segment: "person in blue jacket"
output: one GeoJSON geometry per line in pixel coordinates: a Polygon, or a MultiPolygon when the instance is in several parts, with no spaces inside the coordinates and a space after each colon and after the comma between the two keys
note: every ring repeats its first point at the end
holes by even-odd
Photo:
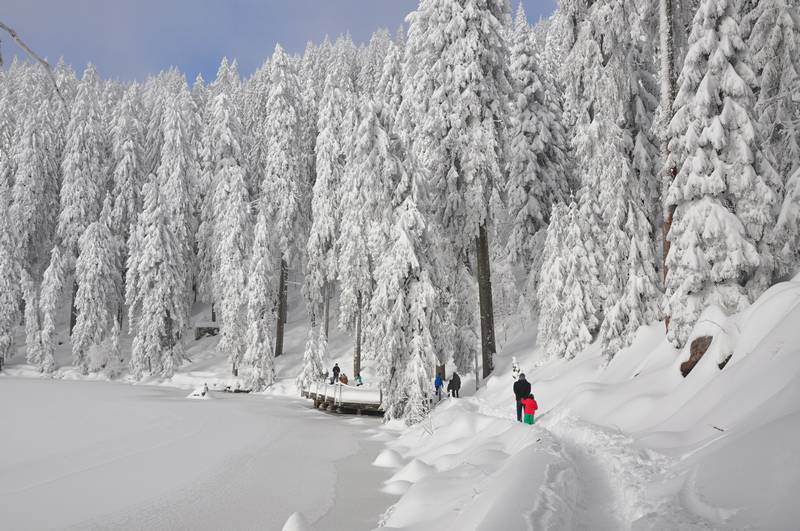
{"type": "Polygon", "coordinates": [[[437,374],[434,382],[436,394],[438,400],[441,400],[441,393],[443,386],[443,380],[441,374],[437,374]]]}

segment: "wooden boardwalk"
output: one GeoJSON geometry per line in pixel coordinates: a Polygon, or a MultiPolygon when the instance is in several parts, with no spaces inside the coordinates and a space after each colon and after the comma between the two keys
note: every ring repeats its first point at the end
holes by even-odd
{"type": "Polygon", "coordinates": [[[383,397],[381,390],[345,385],[340,383],[332,384],[325,382],[317,382],[311,384],[306,388],[302,390],[302,396],[313,400],[315,407],[341,413],[355,413],[359,415],[366,413],[377,414],[384,414],[381,405],[383,397]]]}

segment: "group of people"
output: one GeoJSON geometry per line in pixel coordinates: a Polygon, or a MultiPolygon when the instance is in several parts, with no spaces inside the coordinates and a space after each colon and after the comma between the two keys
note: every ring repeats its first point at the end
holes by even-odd
{"type": "MultiPolygon", "coordinates": [[[[538,405],[533,394],[531,385],[517,363],[516,356],[512,360],[512,376],[515,381],[513,385],[513,391],[515,396],[516,406],[517,421],[531,425],[535,423],[535,414],[538,408],[538,405]]],[[[447,389],[448,395],[458,399],[461,385],[461,381],[458,374],[454,372],[448,384],[447,389]]],[[[434,382],[435,391],[438,400],[442,400],[442,392],[444,388],[444,379],[441,373],[437,373],[434,382]]]]}
{"type": "MultiPolygon", "coordinates": [[[[513,387],[516,403],[517,421],[532,425],[535,421],[535,413],[538,408],[530,383],[520,368],[515,357],[512,360],[512,376],[515,380],[513,387]]],[[[453,372],[446,389],[449,397],[458,398],[461,385],[461,380],[457,372],[453,372]]],[[[346,374],[342,373],[340,367],[335,362],[332,372],[332,376],[329,380],[331,384],[338,382],[344,385],[349,385],[349,380],[346,374]]],[[[444,388],[444,379],[441,373],[437,373],[434,382],[435,391],[438,400],[442,400],[442,392],[444,388]]],[[[359,372],[355,375],[355,386],[364,385],[359,372]]]]}
{"type": "MultiPolygon", "coordinates": [[[[448,395],[455,398],[458,398],[461,385],[461,381],[459,376],[455,371],[453,373],[447,387],[448,395]]],[[[442,400],[442,392],[444,385],[444,380],[441,373],[437,373],[434,383],[436,394],[438,400],[442,400]]]]}
{"type": "Polygon", "coordinates": [[[513,387],[516,403],[516,407],[517,421],[532,425],[536,422],[534,416],[538,406],[532,391],[531,384],[527,380],[525,374],[521,372],[515,357],[512,360],[512,376],[515,380],[513,387]]]}
{"type": "MultiPolygon", "coordinates": [[[[332,372],[332,376],[329,380],[330,383],[333,384],[338,382],[344,385],[349,385],[349,380],[346,374],[342,373],[340,368],[337,363],[335,363],[332,372]]],[[[354,380],[355,385],[360,387],[363,383],[360,373],[356,373],[354,380]]]]}

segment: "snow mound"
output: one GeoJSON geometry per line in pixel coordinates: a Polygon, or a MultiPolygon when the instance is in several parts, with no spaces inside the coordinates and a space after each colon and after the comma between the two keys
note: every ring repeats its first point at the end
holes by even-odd
{"type": "Polygon", "coordinates": [[[298,512],[294,512],[288,519],[282,528],[282,531],[310,531],[310,527],[303,515],[298,512]]]}
{"type": "Polygon", "coordinates": [[[388,481],[385,486],[381,490],[382,492],[393,495],[404,495],[413,484],[408,481],[398,480],[400,481],[388,481]]]}
{"type": "Polygon", "coordinates": [[[372,463],[374,466],[384,468],[398,468],[403,466],[403,460],[399,453],[391,449],[386,449],[381,452],[372,463]]]}
{"type": "Polygon", "coordinates": [[[423,478],[432,474],[435,472],[435,468],[432,466],[418,459],[413,459],[390,479],[389,482],[402,481],[406,481],[410,483],[415,483],[423,478]]]}

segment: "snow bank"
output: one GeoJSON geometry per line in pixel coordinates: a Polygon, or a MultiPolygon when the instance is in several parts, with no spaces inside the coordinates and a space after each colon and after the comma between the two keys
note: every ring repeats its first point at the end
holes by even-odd
{"type": "Polygon", "coordinates": [[[689,346],[679,351],[665,341],[661,323],[640,330],[633,345],[607,363],[594,345],[571,361],[546,359],[546,353],[533,348],[533,330],[524,331],[498,356],[496,373],[473,398],[446,401],[434,411],[429,421],[404,432],[374,464],[399,468],[385,488],[401,497],[385,514],[383,524],[396,529],[559,529],[581,527],[596,529],[680,529],[737,528],[791,529],[800,518],[800,506],[794,500],[800,488],[800,379],[800,278],[773,287],[743,313],[730,317],[711,307],[704,313],[690,337],[709,335],[715,338],[705,355],[686,378],[681,377],[680,364],[689,358],[689,346]],[[533,427],[515,423],[510,360],[515,355],[531,383],[541,409],[533,427]],[[729,358],[722,370],[719,363],[729,358]]]}
{"type": "Polygon", "coordinates": [[[310,531],[309,525],[305,518],[299,513],[295,512],[288,518],[281,531],[310,531]]]}

